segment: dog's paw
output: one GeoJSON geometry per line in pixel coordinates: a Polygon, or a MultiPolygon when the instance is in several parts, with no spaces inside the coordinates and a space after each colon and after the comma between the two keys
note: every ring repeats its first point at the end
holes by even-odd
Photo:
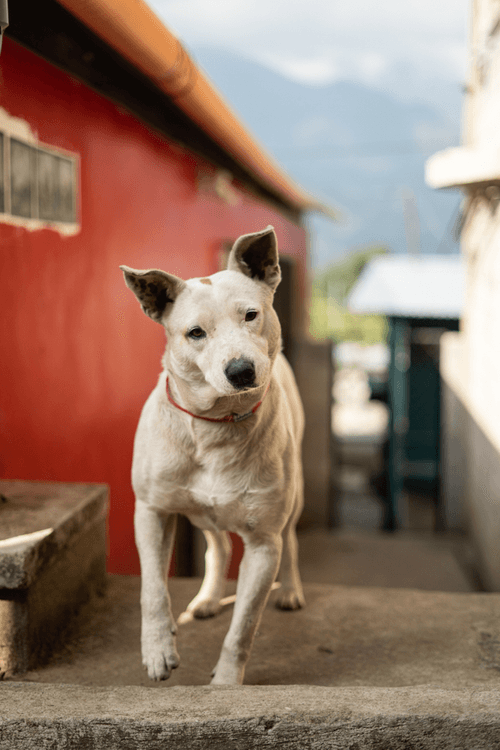
{"type": "Polygon", "coordinates": [[[193,617],[200,619],[208,618],[216,615],[221,611],[222,607],[219,599],[205,599],[197,600],[196,598],[187,606],[187,611],[193,615],[193,617]]]}
{"type": "Polygon", "coordinates": [[[166,630],[162,637],[156,634],[153,636],[144,635],[142,639],[142,662],[144,667],[147,671],[149,678],[156,681],[165,680],[169,678],[172,671],[179,666],[180,661],[173,636],[170,631],[166,630]]]}
{"type": "Polygon", "coordinates": [[[225,661],[221,656],[217,665],[212,673],[211,685],[243,685],[245,666],[237,663],[225,661]]]}
{"type": "Polygon", "coordinates": [[[296,610],[305,607],[305,599],[303,593],[298,591],[295,589],[281,589],[276,600],[276,607],[285,610],[296,610]]]}
{"type": "Polygon", "coordinates": [[[179,665],[179,656],[175,648],[166,649],[160,646],[155,649],[149,648],[143,651],[143,665],[147,672],[150,679],[157,681],[168,679],[173,669],[176,669],[179,665]]]}

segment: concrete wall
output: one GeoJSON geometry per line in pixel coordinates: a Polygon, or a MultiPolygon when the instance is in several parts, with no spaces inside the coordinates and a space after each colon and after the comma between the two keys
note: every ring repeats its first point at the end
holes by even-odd
{"type": "MultiPolygon", "coordinates": [[[[466,195],[462,236],[462,248],[467,261],[467,287],[465,307],[461,325],[460,341],[449,336],[443,340],[444,420],[445,441],[443,462],[445,511],[457,521],[458,528],[464,526],[470,530],[479,563],[481,577],[488,588],[500,591],[500,347],[497,340],[500,326],[500,168],[481,182],[461,181],[466,195]]],[[[487,155],[490,165],[495,165],[500,148],[500,8],[497,0],[473,0],[470,45],[470,61],[463,133],[464,144],[476,156],[487,155]]]]}
{"type": "Polygon", "coordinates": [[[325,527],[331,521],[332,507],[332,475],[335,470],[332,440],[332,395],[334,370],[332,358],[332,342],[317,342],[308,340],[296,341],[291,359],[294,369],[306,416],[306,422],[302,450],[304,478],[304,510],[300,522],[303,527],[310,526],[325,527]]]}
{"type": "Polygon", "coordinates": [[[456,332],[447,332],[441,336],[440,343],[441,407],[442,432],[441,439],[442,518],[445,528],[457,532],[464,532],[468,530],[468,522],[465,499],[466,493],[467,460],[466,439],[467,411],[464,404],[464,390],[460,377],[463,372],[463,335],[456,332]]]}

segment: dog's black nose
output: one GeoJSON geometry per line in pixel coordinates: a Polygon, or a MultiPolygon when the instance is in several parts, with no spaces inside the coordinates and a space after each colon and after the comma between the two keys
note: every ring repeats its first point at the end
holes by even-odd
{"type": "Polygon", "coordinates": [[[255,368],[252,362],[243,358],[230,360],[225,369],[225,374],[230,383],[237,388],[243,388],[252,386],[255,380],[255,368]]]}

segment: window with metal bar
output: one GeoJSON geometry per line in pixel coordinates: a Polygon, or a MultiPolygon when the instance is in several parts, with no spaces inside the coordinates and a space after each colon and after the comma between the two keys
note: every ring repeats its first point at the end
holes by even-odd
{"type": "Polygon", "coordinates": [[[6,133],[0,133],[0,213],[28,219],[37,219],[43,222],[75,223],[77,219],[76,214],[76,158],[8,136],[6,133]],[[8,157],[8,170],[6,170],[6,148],[8,157]]]}

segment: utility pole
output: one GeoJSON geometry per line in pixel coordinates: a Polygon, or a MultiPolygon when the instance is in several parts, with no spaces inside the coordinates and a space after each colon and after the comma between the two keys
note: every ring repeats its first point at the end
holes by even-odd
{"type": "Polygon", "coordinates": [[[412,189],[408,187],[402,190],[403,211],[405,228],[407,251],[409,255],[419,256],[421,251],[420,232],[420,225],[416,197],[412,189]]]}

